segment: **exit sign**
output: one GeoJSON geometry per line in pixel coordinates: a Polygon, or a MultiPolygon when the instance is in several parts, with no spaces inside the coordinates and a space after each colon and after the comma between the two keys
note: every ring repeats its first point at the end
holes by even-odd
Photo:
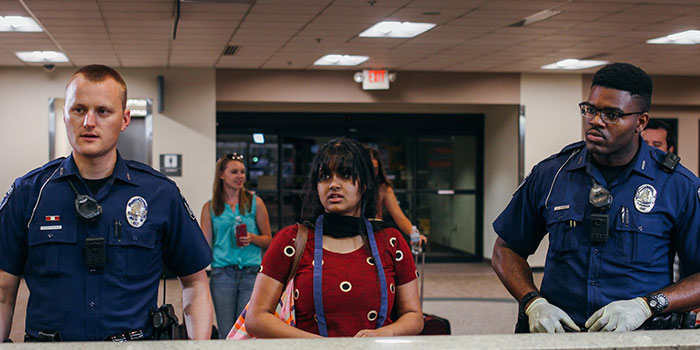
{"type": "Polygon", "coordinates": [[[363,90],[389,90],[389,72],[386,70],[363,70],[363,77],[362,86],[363,90]]]}

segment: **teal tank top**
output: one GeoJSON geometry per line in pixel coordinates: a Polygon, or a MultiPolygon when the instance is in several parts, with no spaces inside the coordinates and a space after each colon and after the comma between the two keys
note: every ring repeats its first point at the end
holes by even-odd
{"type": "Polygon", "coordinates": [[[261,253],[261,248],[251,243],[247,246],[239,248],[236,244],[235,231],[236,217],[241,216],[242,222],[247,225],[247,231],[253,234],[260,234],[256,224],[256,196],[253,195],[250,211],[246,215],[240,215],[238,203],[233,211],[227,203],[221,215],[215,216],[211,207],[211,200],[210,203],[210,212],[212,220],[213,240],[213,258],[212,267],[217,268],[231,266],[236,266],[240,268],[260,265],[262,260],[261,253]]]}

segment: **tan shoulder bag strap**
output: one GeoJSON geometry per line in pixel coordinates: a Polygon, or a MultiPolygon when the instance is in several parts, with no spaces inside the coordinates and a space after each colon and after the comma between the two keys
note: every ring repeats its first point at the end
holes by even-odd
{"type": "Polygon", "coordinates": [[[308,233],[308,228],[303,224],[297,222],[297,232],[295,242],[295,254],[293,263],[289,274],[287,278],[287,284],[295,276],[300,261],[307,241],[308,233]]]}

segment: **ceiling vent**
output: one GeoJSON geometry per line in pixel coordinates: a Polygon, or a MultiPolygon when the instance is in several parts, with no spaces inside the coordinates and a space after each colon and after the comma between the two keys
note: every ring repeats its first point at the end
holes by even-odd
{"type": "Polygon", "coordinates": [[[235,45],[231,45],[226,47],[223,53],[223,56],[231,56],[235,55],[239,48],[239,46],[235,45]]]}

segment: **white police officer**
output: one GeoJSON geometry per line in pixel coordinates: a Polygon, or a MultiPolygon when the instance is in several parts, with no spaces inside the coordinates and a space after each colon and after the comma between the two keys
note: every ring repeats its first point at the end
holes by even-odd
{"type": "Polygon", "coordinates": [[[183,305],[186,325],[192,339],[209,339],[213,312],[205,268],[211,261],[211,251],[191,211],[173,182],[147,165],[122,159],[115,148],[119,135],[130,124],[130,111],[126,109],[126,85],[117,71],[102,65],[89,65],[78,70],[67,84],[64,123],[73,152],[69,157],[54,160],[16,180],[0,204],[0,338],[8,339],[20,277],[24,277],[30,292],[26,322],[26,341],[130,340],[151,338],[154,332],[149,313],[157,308],[157,294],[163,261],[179,278],[183,287],[183,305]]]}

